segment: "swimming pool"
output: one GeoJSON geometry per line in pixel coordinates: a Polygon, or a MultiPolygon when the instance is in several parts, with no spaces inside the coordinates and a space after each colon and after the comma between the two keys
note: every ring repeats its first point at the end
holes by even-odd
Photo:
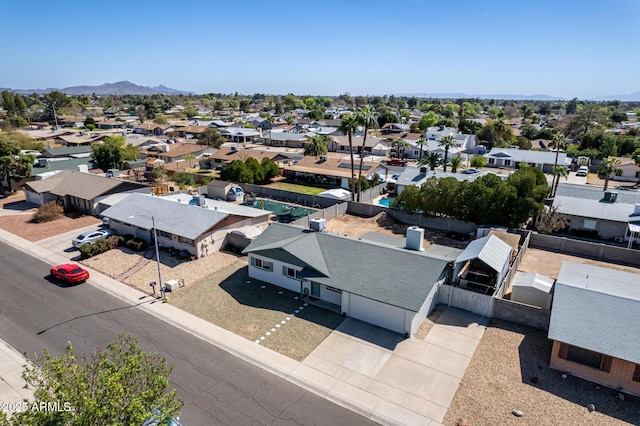
{"type": "Polygon", "coordinates": [[[244,204],[252,207],[272,211],[277,217],[279,223],[290,223],[307,216],[316,212],[317,210],[279,202],[271,200],[260,199],[244,204]]]}
{"type": "Polygon", "coordinates": [[[390,201],[393,199],[391,198],[386,197],[378,200],[378,204],[385,207],[389,207],[390,201]]]}

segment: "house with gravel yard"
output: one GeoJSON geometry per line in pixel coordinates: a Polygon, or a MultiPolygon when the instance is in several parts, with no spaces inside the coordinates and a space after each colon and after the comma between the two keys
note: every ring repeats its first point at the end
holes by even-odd
{"type": "Polygon", "coordinates": [[[348,316],[409,336],[413,335],[437,302],[438,287],[449,279],[452,263],[461,250],[434,245],[422,250],[424,230],[414,227],[407,230],[407,240],[392,237],[378,238],[363,237],[357,238],[322,232],[315,232],[305,227],[273,223],[242,252],[249,256],[249,276],[300,294],[301,298],[348,316]]]}
{"type": "Polygon", "coordinates": [[[74,208],[95,215],[98,198],[117,193],[130,192],[151,193],[151,187],[145,184],[106,177],[98,175],[69,170],[63,170],[43,179],[24,183],[25,200],[40,206],[49,201],[55,201],[63,205],[65,209],[74,208]]]}
{"type": "MultiPolygon", "coordinates": [[[[349,180],[351,177],[351,163],[349,158],[344,159],[341,157],[331,157],[324,155],[316,157],[312,156],[305,156],[294,165],[287,167],[284,171],[284,176],[295,181],[311,182],[337,186],[346,189],[350,189],[349,180]]],[[[380,178],[387,180],[389,170],[387,166],[377,161],[364,161],[362,167],[363,176],[370,180],[376,172],[380,178]]],[[[356,159],[355,169],[357,178],[359,164],[356,159]]]]}
{"type": "MultiPolygon", "coordinates": [[[[555,164],[556,156],[556,151],[535,151],[513,148],[500,148],[494,147],[490,152],[484,155],[487,160],[486,167],[501,167],[513,169],[517,169],[521,163],[525,163],[529,166],[538,168],[547,173],[551,173],[555,164]]],[[[557,161],[557,165],[571,166],[571,158],[567,157],[566,153],[562,152],[558,154],[557,161]]]]}
{"type": "MultiPolygon", "coordinates": [[[[160,197],[138,194],[132,194],[126,197],[113,197],[114,204],[100,213],[104,218],[108,218],[110,228],[119,235],[130,234],[148,241],[153,241],[153,221],[155,224],[159,246],[183,250],[198,258],[218,251],[225,245],[229,232],[249,226],[262,230],[268,225],[270,211],[208,199],[203,196],[192,196],[184,194],[176,194],[160,197]]],[[[109,204],[109,198],[101,201],[109,204]]]]}
{"type": "Polygon", "coordinates": [[[553,340],[550,367],[596,383],[631,394],[640,396],[640,306],[640,275],[628,272],[584,264],[564,261],[555,285],[548,338],[553,340]]]}

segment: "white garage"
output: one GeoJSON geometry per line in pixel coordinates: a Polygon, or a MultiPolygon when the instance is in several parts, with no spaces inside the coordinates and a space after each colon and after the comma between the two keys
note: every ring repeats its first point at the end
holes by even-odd
{"type": "Polygon", "coordinates": [[[349,294],[349,311],[345,313],[349,316],[402,334],[406,332],[405,324],[406,310],[390,305],[352,294],[349,294]]]}

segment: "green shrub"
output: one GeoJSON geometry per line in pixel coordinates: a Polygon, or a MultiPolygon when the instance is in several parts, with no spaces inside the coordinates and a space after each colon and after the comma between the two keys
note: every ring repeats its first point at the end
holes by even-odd
{"type": "Polygon", "coordinates": [[[117,247],[120,239],[120,237],[116,236],[111,236],[106,239],[100,239],[90,244],[86,244],[80,247],[79,249],[82,259],[86,259],[100,254],[115,248],[117,247]]]}
{"type": "Polygon", "coordinates": [[[129,248],[137,252],[143,251],[146,250],[147,246],[147,242],[146,241],[139,238],[133,238],[125,241],[125,245],[129,248]]]}
{"type": "Polygon", "coordinates": [[[31,221],[38,223],[48,222],[57,219],[62,216],[63,212],[63,207],[58,205],[55,201],[50,201],[38,208],[38,209],[34,214],[31,221]]]}

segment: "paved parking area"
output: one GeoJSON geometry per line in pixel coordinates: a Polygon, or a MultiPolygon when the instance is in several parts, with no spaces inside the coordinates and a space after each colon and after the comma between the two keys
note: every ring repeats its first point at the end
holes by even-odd
{"type": "Polygon", "coordinates": [[[72,261],[76,261],[80,260],[80,252],[72,246],[72,240],[77,236],[86,231],[99,229],[99,224],[94,224],[87,226],[60,234],[55,236],[43,239],[35,242],[41,247],[59,254],[72,261]]]}
{"type": "Polygon", "coordinates": [[[370,398],[362,397],[363,401],[369,400],[376,406],[371,408],[385,418],[384,411],[393,405],[385,405],[387,401],[404,410],[410,425],[413,412],[439,423],[443,419],[486,328],[485,318],[460,310],[447,307],[425,339],[407,339],[400,335],[354,319],[348,318],[304,360],[303,364],[336,378],[352,387],[352,392],[368,394],[370,398]]]}

